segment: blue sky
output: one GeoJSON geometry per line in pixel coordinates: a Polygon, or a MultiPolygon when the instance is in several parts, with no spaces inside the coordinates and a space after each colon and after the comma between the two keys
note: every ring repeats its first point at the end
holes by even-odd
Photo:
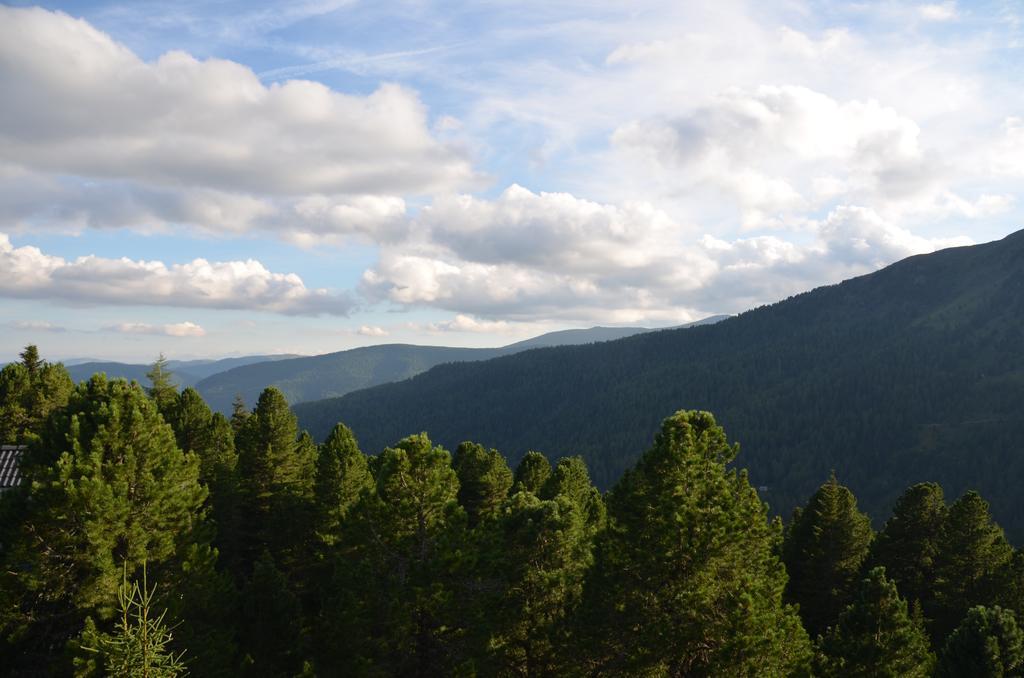
{"type": "Polygon", "coordinates": [[[732,313],[874,269],[911,254],[999,238],[1021,227],[1024,168],[1024,9],[1019,2],[501,2],[324,2],[14,2],[0,5],[0,234],[0,325],[5,359],[34,341],[46,356],[149,360],[159,351],[180,358],[273,352],[316,353],[381,342],[495,346],[554,329],[602,324],[673,325],[717,313],[732,313]]]}

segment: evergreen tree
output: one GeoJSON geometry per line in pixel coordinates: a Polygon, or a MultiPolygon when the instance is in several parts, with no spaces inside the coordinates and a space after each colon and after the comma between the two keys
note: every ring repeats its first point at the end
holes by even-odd
{"type": "Polygon", "coordinates": [[[232,412],[230,420],[233,430],[237,434],[251,413],[246,406],[242,395],[239,392],[235,397],[232,404],[232,412]]]}
{"type": "Polygon", "coordinates": [[[447,450],[433,446],[425,434],[408,437],[380,453],[376,477],[376,493],[365,496],[346,522],[342,548],[347,555],[337,577],[339,600],[329,621],[334,636],[329,644],[335,661],[344,662],[344,673],[368,673],[372,675],[436,676],[450,673],[456,660],[452,648],[464,631],[452,614],[453,582],[466,516],[457,501],[458,481],[447,450]]]}
{"type": "Polygon", "coordinates": [[[325,545],[333,545],[339,538],[341,527],[348,513],[364,494],[373,488],[373,480],[369,472],[366,456],[359,450],[356,439],[350,429],[340,422],[334,428],[320,449],[317,461],[314,491],[316,511],[316,530],[318,538],[325,545]]]}
{"type": "Polygon", "coordinates": [[[586,585],[578,632],[590,639],[591,655],[586,661],[588,672],[621,675],[783,675],[805,668],[811,651],[796,611],[781,601],[787,575],[775,552],[781,537],[779,524],[767,521],[767,510],[743,473],[725,468],[738,452],[710,413],[681,411],[665,420],[653,446],[614,488],[608,499],[608,525],[597,541],[594,567],[586,585]]]}
{"type": "Polygon", "coordinates": [[[150,383],[147,392],[157,405],[158,411],[166,417],[170,414],[177,403],[177,393],[178,385],[173,379],[173,375],[168,367],[168,361],[162,352],[152,365],[150,371],[145,374],[150,383]]]}
{"type": "Polygon", "coordinates": [[[560,459],[540,491],[540,498],[551,499],[560,496],[564,496],[578,506],[585,520],[588,533],[591,537],[604,526],[606,515],[604,503],[600,493],[592,484],[586,464],[581,457],[573,456],[560,459]]]}
{"type": "Polygon", "coordinates": [[[979,605],[991,605],[998,600],[1002,592],[1001,576],[1012,561],[1013,550],[1007,542],[1000,527],[992,520],[987,504],[978,493],[971,491],[966,493],[950,506],[941,548],[936,560],[936,598],[932,636],[937,641],[943,639],[958,625],[970,608],[979,605]]]}
{"type": "Polygon", "coordinates": [[[504,458],[497,450],[487,449],[480,445],[470,442],[463,442],[458,447],[453,458],[453,465],[459,480],[459,502],[466,511],[471,525],[475,525],[484,517],[494,514],[500,505],[507,497],[513,481],[511,472],[504,458]]]}
{"type": "Polygon", "coordinates": [[[868,516],[858,511],[855,498],[848,488],[839,484],[834,474],[812,496],[804,509],[796,515],[786,531],[782,552],[789,578],[786,590],[786,600],[798,605],[805,629],[812,637],[823,633],[837,618],[851,599],[857,576],[868,551],[873,534],[868,516]]]}
{"type": "Polygon", "coordinates": [[[173,635],[165,620],[166,611],[157,614],[154,606],[155,588],[148,588],[145,566],[142,570],[142,587],[136,582],[129,583],[126,568],[123,577],[123,582],[118,591],[119,613],[115,632],[111,634],[99,632],[90,618],[86,623],[82,647],[95,656],[76,658],[76,676],[110,675],[125,678],[175,678],[187,674],[183,660],[184,652],[175,653],[170,647],[173,635]]]}
{"type": "Polygon", "coordinates": [[[286,577],[276,566],[270,554],[264,551],[255,563],[252,577],[243,594],[242,614],[244,663],[245,674],[253,676],[296,676],[302,668],[303,648],[300,632],[301,608],[298,599],[292,592],[286,577]]]}
{"type": "Polygon", "coordinates": [[[173,559],[198,537],[206,491],[198,481],[198,459],[177,449],[172,429],[162,421],[155,407],[138,386],[121,381],[109,382],[101,374],[74,389],[67,407],[51,415],[39,444],[26,457],[23,468],[29,482],[26,509],[16,541],[4,552],[3,587],[11,595],[13,605],[4,612],[3,635],[20,637],[20,660],[47,665],[36,653],[48,656],[79,630],[86,615],[109,620],[115,610],[123,562],[132,574],[146,561],[158,566],[173,559]]]}
{"type": "Polygon", "coordinates": [[[887,573],[896,583],[901,595],[912,604],[918,601],[927,616],[933,615],[935,609],[934,592],[936,559],[943,546],[943,537],[948,511],[941,486],[935,483],[919,483],[907,489],[896,502],[892,515],[872,545],[868,560],[874,566],[884,566],[887,573]]]}
{"type": "Polygon", "coordinates": [[[242,505],[240,538],[244,561],[253,563],[258,553],[268,548],[276,561],[286,567],[301,556],[301,550],[310,528],[308,512],[311,501],[315,471],[315,448],[308,436],[299,439],[296,420],[281,392],[272,387],[263,391],[254,412],[246,420],[236,437],[238,456],[238,479],[242,505]]]}
{"type": "Polygon", "coordinates": [[[592,562],[592,541],[585,510],[564,494],[544,501],[524,490],[506,501],[493,525],[494,538],[486,544],[484,582],[491,584],[488,594],[483,596],[479,625],[487,631],[485,658],[479,667],[481,673],[487,675],[520,676],[557,675],[566,673],[575,663],[572,645],[566,634],[566,620],[578,604],[582,592],[584,575],[592,562]]]}
{"type": "Polygon", "coordinates": [[[817,675],[857,678],[924,678],[931,675],[934,659],[930,652],[928,641],[920,620],[909,616],[906,601],[899,596],[894,582],[886,577],[884,568],[879,567],[872,570],[860,584],[853,602],[840,616],[837,623],[821,640],[817,675]]]}
{"type": "Polygon", "coordinates": [[[538,494],[551,474],[551,464],[544,455],[535,451],[528,451],[521,460],[515,471],[513,492],[526,491],[538,494]]]}
{"type": "Polygon", "coordinates": [[[22,362],[7,364],[0,372],[0,444],[22,444],[31,442],[38,437],[48,416],[66,404],[74,385],[63,365],[46,363],[40,359],[38,349],[30,344],[21,354],[22,362]]]}
{"type": "Polygon", "coordinates": [[[998,678],[1021,675],[1024,671],[1024,637],[1012,612],[999,607],[987,608],[983,606],[977,606],[970,609],[962,622],[948,638],[941,653],[936,674],[939,678],[998,678]]]}

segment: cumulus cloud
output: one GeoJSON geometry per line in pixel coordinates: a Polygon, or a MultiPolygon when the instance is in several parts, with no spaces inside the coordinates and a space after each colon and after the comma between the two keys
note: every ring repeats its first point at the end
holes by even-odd
{"type": "Polygon", "coordinates": [[[135,334],[158,335],[172,337],[202,337],[206,335],[206,330],[199,325],[189,321],[178,323],[157,325],[145,323],[123,323],[106,328],[109,331],[127,334],[135,334]]]}
{"type": "Polygon", "coordinates": [[[619,149],[641,154],[662,168],[665,179],[682,191],[697,192],[711,187],[725,194],[741,208],[748,227],[763,226],[771,215],[811,210],[841,195],[846,201],[898,203],[925,199],[931,205],[943,164],[922,146],[919,127],[913,120],[874,100],[842,102],[802,86],[761,86],[753,90],[730,89],[717,96],[711,104],[675,117],[630,122],[616,130],[612,138],[619,149]]]}
{"type": "Polygon", "coordinates": [[[0,281],[0,295],[12,298],[43,298],[79,305],[143,305],[255,310],[294,315],[347,315],[354,303],[350,295],[306,287],[299,275],[271,272],[257,260],[214,262],[199,258],[187,263],[169,265],[159,261],[104,258],[90,255],[71,260],[46,254],[36,247],[14,247],[6,234],[0,234],[0,265],[6,273],[0,281]]]}
{"type": "Polygon", "coordinates": [[[415,226],[420,239],[383,248],[379,263],[363,275],[362,292],[372,300],[385,300],[404,307],[429,306],[459,313],[448,328],[471,332],[474,324],[494,333],[503,320],[532,321],[553,319],[617,322],[685,322],[715,312],[736,312],[826,283],[867,272],[906,256],[969,242],[966,238],[936,239],[915,235],[867,207],[844,205],[833,209],[825,219],[807,223],[811,240],[801,245],[773,235],[731,239],[686,234],[691,231],[650,206],[637,204],[627,208],[591,202],[563,193],[535,193],[514,185],[492,202],[464,196],[440,200],[423,210],[415,226]]]}
{"type": "Polygon", "coordinates": [[[56,11],[0,7],[0,88],[4,93],[4,114],[0,118],[0,161],[27,172],[21,181],[32,184],[37,196],[12,189],[0,193],[0,210],[39,224],[146,227],[152,224],[189,224],[212,230],[277,229],[295,238],[383,231],[385,240],[406,208],[401,196],[427,194],[461,187],[475,180],[472,167],[462,151],[433,137],[426,110],[415,93],[397,84],[384,84],[368,95],[349,95],[308,80],[265,85],[247,66],[219,59],[198,60],[183,52],[170,52],[149,63],[86,22],[56,11]]]}

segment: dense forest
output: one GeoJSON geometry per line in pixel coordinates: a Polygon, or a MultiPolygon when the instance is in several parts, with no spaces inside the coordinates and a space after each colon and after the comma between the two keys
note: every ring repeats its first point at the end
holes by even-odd
{"type": "Polygon", "coordinates": [[[75,386],[62,366],[45,363],[32,346],[0,372],[2,440],[26,444],[23,485],[0,496],[0,666],[7,675],[148,676],[547,676],[1011,676],[1024,670],[1024,554],[1009,545],[982,496],[972,490],[948,499],[936,482],[904,487],[877,535],[841,475],[825,475],[783,527],[748,480],[737,445],[708,411],[682,410],[665,418],[632,465],[606,494],[598,491],[582,458],[564,455],[554,464],[537,451],[523,455],[513,470],[497,450],[465,441],[451,453],[421,433],[398,439],[377,454],[365,455],[349,427],[337,422],[319,446],[299,425],[281,392],[268,387],[250,411],[240,403],[230,418],[213,412],[194,389],[177,390],[160,360],[149,371],[149,387],[100,375],[75,386]]]}
{"type": "Polygon", "coordinates": [[[923,480],[937,480],[953,495],[974,487],[985,494],[1014,543],[1024,541],[1024,504],[1018,498],[1024,467],[1024,231],[1000,241],[912,257],[874,273],[800,295],[709,326],[656,332],[600,344],[535,350],[478,363],[443,365],[413,379],[294,407],[301,424],[320,441],[337,421],[349,423],[369,450],[380,450],[409,431],[426,430],[448,448],[468,438],[502,450],[514,464],[529,450],[583,457],[599,489],[610,489],[637,460],[665,414],[683,407],[712,411],[727,430],[744,444],[742,462],[774,514],[788,516],[833,469],[857,494],[878,529],[905,488],[923,480]]]}

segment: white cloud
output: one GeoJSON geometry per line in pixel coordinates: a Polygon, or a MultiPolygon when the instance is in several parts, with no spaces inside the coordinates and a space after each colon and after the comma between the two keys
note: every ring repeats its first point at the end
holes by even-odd
{"type": "Polygon", "coordinates": [[[938,22],[949,21],[957,17],[957,8],[955,2],[945,2],[943,3],[926,4],[919,6],[918,10],[921,17],[926,20],[938,22]]]}
{"type": "Polygon", "coordinates": [[[68,330],[65,327],[59,326],[47,321],[42,321],[20,320],[12,323],[11,326],[16,329],[26,331],[35,332],[62,333],[68,330]]]}
{"type": "Polygon", "coordinates": [[[39,194],[34,201],[10,191],[0,195],[0,215],[12,212],[23,219],[85,227],[107,226],[150,227],[154,224],[188,224],[211,230],[278,230],[299,240],[318,235],[383,232],[386,240],[404,211],[403,195],[420,195],[462,187],[476,180],[464,152],[433,137],[426,110],[415,93],[397,84],[383,84],[368,95],[348,95],[311,81],[291,81],[265,86],[247,66],[219,59],[200,61],[183,52],[170,52],[149,63],[89,24],[54,11],[0,7],[0,88],[4,93],[4,112],[0,119],[0,162],[29,170],[22,181],[31,181],[39,194]]]}
{"type": "Polygon", "coordinates": [[[358,328],[357,333],[362,336],[373,337],[384,337],[389,335],[389,332],[383,328],[378,326],[363,325],[358,328]]]}
{"type": "Polygon", "coordinates": [[[188,321],[179,323],[158,325],[143,323],[122,323],[105,329],[119,333],[134,334],[159,335],[173,337],[202,337],[206,335],[206,331],[199,325],[188,321]]]}
{"type": "Polygon", "coordinates": [[[255,310],[294,315],[347,315],[354,305],[350,296],[306,287],[298,275],[271,272],[256,260],[216,262],[198,259],[182,264],[168,264],[158,261],[102,258],[90,255],[71,260],[46,254],[37,248],[28,246],[15,248],[7,235],[0,234],[0,266],[6,273],[0,281],[0,296],[15,298],[44,298],[77,305],[143,305],[255,310]]]}
{"type": "Polygon", "coordinates": [[[422,211],[415,230],[419,239],[385,247],[377,265],[365,273],[361,291],[372,300],[385,300],[404,307],[434,307],[458,313],[445,329],[498,332],[502,321],[684,322],[715,312],[736,312],[826,283],[874,270],[903,257],[969,241],[965,238],[936,239],[920,236],[895,225],[870,208],[847,205],[837,207],[823,221],[809,221],[806,228],[812,239],[801,245],[773,235],[730,239],[696,234],[649,206],[637,204],[627,208],[590,202],[567,194],[535,193],[514,185],[492,202],[463,196],[442,199],[422,211]]]}

